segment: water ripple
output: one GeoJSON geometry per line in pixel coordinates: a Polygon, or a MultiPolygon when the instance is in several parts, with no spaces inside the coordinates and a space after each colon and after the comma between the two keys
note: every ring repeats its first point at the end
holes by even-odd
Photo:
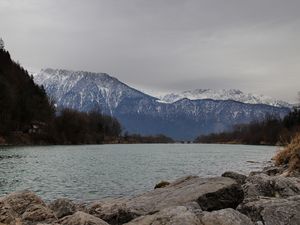
{"type": "Polygon", "coordinates": [[[105,145],[83,146],[57,146],[0,148],[0,196],[14,191],[28,189],[35,191],[45,199],[50,200],[60,197],[66,197],[77,200],[91,200],[109,197],[119,197],[132,195],[153,189],[154,185],[161,180],[172,180],[182,176],[193,174],[205,177],[218,176],[227,170],[231,170],[247,174],[252,170],[258,170],[269,160],[276,151],[276,147],[260,146],[226,145],[202,145],[192,144],[188,145],[178,144],[164,144],[138,145],[105,145]]]}

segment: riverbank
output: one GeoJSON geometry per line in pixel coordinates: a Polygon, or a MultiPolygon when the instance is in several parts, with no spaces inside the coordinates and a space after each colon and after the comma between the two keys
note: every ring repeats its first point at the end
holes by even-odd
{"type": "Polygon", "coordinates": [[[59,199],[47,204],[39,197],[30,191],[16,192],[5,196],[0,199],[0,223],[5,224],[29,225],[44,224],[78,225],[89,224],[96,225],[113,224],[148,225],[152,224],[177,225],[215,225],[219,224],[230,225],[251,225],[258,224],[271,225],[288,224],[295,225],[300,223],[300,176],[286,176],[286,167],[279,167],[271,166],[259,171],[252,172],[247,176],[233,172],[225,172],[221,177],[205,178],[194,176],[187,176],[166,184],[161,188],[157,188],[142,194],[127,198],[105,199],[88,203],[76,203],[66,199],[59,199]]]}

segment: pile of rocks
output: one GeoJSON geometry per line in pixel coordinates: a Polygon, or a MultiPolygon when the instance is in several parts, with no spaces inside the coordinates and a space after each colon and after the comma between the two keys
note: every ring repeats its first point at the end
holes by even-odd
{"type": "Polygon", "coordinates": [[[182,178],[156,189],[134,197],[128,198],[109,199],[86,204],[77,204],[67,199],[58,199],[48,205],[40,198],[30,191],[16,192],[0,198],[0,225],[38,225],[103,225],[107,224],[148,225],[270,225],[300,225],[300,177],[286,177],[282,175],[282,168],[276,167],[269,167],[260,172],[250,173],[249,177],[233,172],[225,172],[222,177],[208,178],[202,178],[195,176],[190,176],[182,178]]]}

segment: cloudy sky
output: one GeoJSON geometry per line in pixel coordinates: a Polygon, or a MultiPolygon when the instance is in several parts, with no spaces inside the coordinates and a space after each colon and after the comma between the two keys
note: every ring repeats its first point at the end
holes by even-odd
{"type": "Polygon", "coordinates": [[[294,102],[300,87],[300,0],[130,0],[0,0],[0,34],[12,56],[25,67],[33,71],[47,67],[100,72],[105,72],[138,89],[146,90],[151,93],[185,90],[199,88],[211,88],[215,89],[234,88],[249,92],[259,93],[294,102]]]}

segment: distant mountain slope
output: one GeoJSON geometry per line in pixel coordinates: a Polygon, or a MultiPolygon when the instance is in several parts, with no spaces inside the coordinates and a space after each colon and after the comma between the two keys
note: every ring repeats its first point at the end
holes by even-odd
{"type": "Polygon", "coordinates": [[[282,108],[260,104],[248,104],[230,100],[212,100],[208,99],[202,100],[195,100],[183,99],[171,104],[166,104],[157,102],[152,100],[134,101],[129,100],[119,105],[116,111],[116,117],[120,118],[121,122],[128,131],[147,134],[162,133],[166,134],[178,140],[193,140],[197,135],[223,131],[226,130],[231,129],[233,125],[244,123],[248,123],[254,120],[262,120],[267,115],[272,115],[278,117],[283,117],[289,112],[289,108],[282,108]]]}
{"type": "Polygon", "coordinates": [[[185,98],[169,103],[161,102],[157,98],[147,95],[128,86],[115,78],[103,73],[96,73],[61,70],[46,69],[35,75],[35,82],[44,86],[47,93],[55,99],[58,107],[68,107],[83,111],[87,111],[100,109],[104,113],[110,114],[118,118],[125,130],[131,133],[150,134],[156,134],[163,133],[176,139],[192,140],[201,134],[206,134],[230,129],[233,125],[241,123],[248,123],[254,120],[261,120],[267,115],[272,115],[278,117],[283,117],[289,112],[288,108],[262,104],[251,104],[230,100],[214,100],[210,99],[192,100],[185,98]]]}
{"type": "Polygon", "coordinates": [[[147,98],[152,99],[156,99],[130,87],[105,73],[95,73],[80,71],[57,70],[48,68],[35,75],[34,78],[35,82],[44,86],[48,94],[54,99],[58,106],[76,109],[82,111],[100,110],[104,113],[109,114],[113,114],[118,105],[126,98],[135,99],[147,98]]]}
{"type": "Polygon", "coordinates": [[[172,93],[159,97],[161,102],[172,103],[181,99],[186,98],[190,99],[191,100],[208,99],[221,100],[233,100],[245,103],[256,104],[265,104],[273,106],[282,107],[292,107],[292,105],[286,102],[279,100],[274,99],[270,97],[262,95],[247,93],[245,93],[239,90],[235,89],[223,89],[219,90],[205,89],[197,89],[193,90],[185,91],[178,93],[172,93]]]}

